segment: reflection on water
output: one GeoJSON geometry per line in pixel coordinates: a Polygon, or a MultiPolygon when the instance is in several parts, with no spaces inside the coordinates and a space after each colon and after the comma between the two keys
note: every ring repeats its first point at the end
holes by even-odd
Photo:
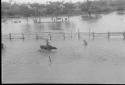
{"type": "Polygon", "coordinates": [[[46,57],[52,56],[58,52],[57,50],[50,50],[52,51],[47,50],[43,50],[39,49],[38,52],[39,52],[41,56],[48,56],[46,57]]]}
{"type": "Polygon", "coordinates": [[[48,24],[48,28],[52,30],[62,30],[63,28],[62,23],[60,22],[55,22],[57,23],[52,23],[48,24]]]}
{"type": "MultiPolygon", "coordinates": [[[[124,57],[125,45],[123,40],[117,41],[110,41],[110,43],[106,40],[100,40],[94,41],[90,44],[88,40],[89,45],[86,50],[81,42],[82,41],[74,40],[73,41],[66,39],[68,40],[51,41],[51,45],[55,46],[59,49],[58,50],[50,52],[45,51],[41,53],[40,46],[45,44],[45,42],[43,39],[35,40],[33,39],[29,40],[15,39],[11,40],[7,39],[3,39],[3,43],[6,45],[6,49],[2,50],[2,82],[6,83],[13,82],[24,82],[34,82],[59,82],[66,81],[70,79],[72,81],[76,80],[78,82],[79,80],[84,82],[84,83],[89,81],[90,83],[90,80],[98,82],[99,81],[93,80],[93,74],[95,77],[97,76],[97,80],[99,80],[98,78],[103,78],[104,82],[107,81],[107,82],[112,81],[113,77],[117,78],[118,76],[123,78],[121,81],[125,79],[125,77],[120,75],[123,75],[125,71],[123,69],[119,71],[119,67],[124,68],[124,57]],[[118,63],[118,67],[114,69],[112,64],[115,62],[118,63]],[[52,61],[51,68],[50,66],[49,57],[47,56],[51,56],[52,61]],[[98,75],[104,73],[105,71],[109,72],[106,76],[104,75],[98,75]],[[117,73],[118,75],[113,75],[116,74],[117,73]],[[112,74],[113,76],[112,78],[111,78],[112,74]],[[110,73],[114,72],[113,74],[110,73]],[[85,81],[82,80],[85,79],[85,81]],[[111,51],[114,50],[113,52],[111,51]],[[102,58],[99,57],[101,56],[102,58]],[[105,69],[104,67],[105,64],[105,69]],[[109,67],[106,66],[108,65],[109,67]],[[102,69],[101,71],[99,70],[102,69]]],[[[15,23],[11,22],[11,20],[6,23],[2,23],[2,32],[5,33],[14,32],[12,33],[23,32],[29,33],[33,32],[52,31],[58,31],[56,30],[63,31],[77,31],[77,30],[85,32],[89,30],[87,29],[90,28],[92,32],[93,31],[99,32],[116,31],[121,31],[125,30],[125,17],[123,16],[119,16],[114,13],[107,15],[105,15],[96,21],[91,22],[89,21],[82,20],[80,16],[71,17],[70,19],[71,19],[69,23],[33,23],[31,19],[27,24],[26,20],[22,19],[21,23],[15,23]]]]}
{"type": "Polygon", "coordinates": [[[2,23],[2,32],[5,33],[11,33],[9,32],[15,33],[26,32],[24,33],[28,32],[26,33],[36,32],[53,31],[60,31],[71,32],[71,31],[75,32],[79,30],[80,31],[84,32],[88,32],[89,30],[96,32],[115,32],[120,31],[118,32],[124,31],[125,25],[124,26],[125,22],[125,15],[119,16],[121,15],[117,15],[117,13],[110,13],[112,14],[102,15],[102,17],[98,19],[90,20],[89,21],[84,19],[80,16],[76,16],[70,17],[70,18],[69,22],[65,22],[64,24],[64,22],[50,23],[50,22],[51,19],[47,18],[43,18],[43,20],[41,17],[41,20],[45,22],[49,22],[49,23],[34,23],[32,19],[33,18],[29,19],[29,20],[28,24],[25,19],[20,19],[21,23],[13,23],[14,18],[12,21],[11,19],[6,22],[8,23],[2,23]]]}
{"type": "Polygon", "coordinates": [[[27,23],[27,24],[22,25],[22,31],[25,33],[30,33],[31,31],[31,25],[27,23]]]}
{"type": "Polygon", "coordinates": [[[2,54],[2,56],[6,56],[5,55],[7,51],[7,48],[5,44],[3,44],[3,48],[1,48],[2,54]]]}
{"type": "Polygon", "coordinates": [[[33,28],[34,27],[33,31],[38,32],[44,32],[45,28],[44,30],[45,26],[44,24],[34,23],[33,26],[34,24],[33,28]]]}

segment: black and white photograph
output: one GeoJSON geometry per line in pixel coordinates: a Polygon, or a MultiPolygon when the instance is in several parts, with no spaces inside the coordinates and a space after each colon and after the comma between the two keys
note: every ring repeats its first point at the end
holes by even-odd
{"type": "Polygon", "coordinates": [[[1,0],[1,72],[1,76],[2,84],[125,84],[125,0],[1,0]]]}

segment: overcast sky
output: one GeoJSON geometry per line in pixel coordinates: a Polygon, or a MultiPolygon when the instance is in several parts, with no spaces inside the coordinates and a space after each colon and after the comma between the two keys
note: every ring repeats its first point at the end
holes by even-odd
{"type": "Polygon", "coordinates": [[[25,3],[29,2],[34,3],[34,2],[41,3],[46,3],[48,1],[60,1],[71,2],[69,1],[75,2],[82,1],[82,2],[86,0],[1,0],[4,1],[10,1],[18,3],[24,3],[25,1],[25,3]]]}

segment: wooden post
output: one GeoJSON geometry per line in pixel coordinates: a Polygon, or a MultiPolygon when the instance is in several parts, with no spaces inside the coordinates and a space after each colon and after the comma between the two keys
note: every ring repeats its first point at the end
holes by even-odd
{"type": "Polygon", "coordinates": [[[95,38],[95,33],[93,31],[93,41],[95,38]]]}
{"type": "Polygon", "coordinates": [[[125,40],[125,32],[123,32],[123,40],[125,40]]]}
{"type": "Polygon", "coordinates": [[[9,39],[11,40],[12,39],[11,34],[10,32],[9,34],[9,39]]]}
{"type": "Polygon", "coordinates": [[[27,17],[27,24],[28,22],[28,15],[27,17]]]}
{"type": "Polygon", "coordinates": [[[71,33],[71,40],[72,38],[72,31],[71,33]]]}
{"type": "Polygon", "coordinates": [[[24,39],[24,33],[22,33],[22,39],[24,39]]]}
{"type": "Polygon", "coordinates": [[[51,41],[51,32],[49,32],[49,35],[51,41]]]}
{"type": "Polygon", "coordinates": [[[89,41],[90,39],[90,31],[89,33],[89,41]]]}
{"type": "Polygon", "coordinates": [[[89,27],[89,41],[90,39],[91,31],[89,27]]]}
{"type": "Polygon", "coordinates": [[[78,39],[80,39],[80,32],[78,30],[78,39]]]}
{"type": "Polygon", "coordinates": [[[36,31],[36,40],[38,40],[38,35],[36,31]]]}
{"type": "Polygon", "coordinates": [[[108,32],[108,41],[110,38],[110,32],[108,32]]]}
{"type": "Polygon", "coordinates": [[[51,57],[49,55],[49,60],[51,64],[51,57]]]}
{"type": "Polygon", "coordinates": [[[65,41],[65,33],[63,33],[63,38],[65,41]]]}

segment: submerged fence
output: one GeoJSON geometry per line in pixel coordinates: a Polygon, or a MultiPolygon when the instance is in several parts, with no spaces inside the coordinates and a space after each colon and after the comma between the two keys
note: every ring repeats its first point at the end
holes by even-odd
{"type": "Polygon", "coordinates": [[[2,39],[11,39],[9,40],[16,39],[24,39],[22,40],[29,39],[37,39],[35,40],[42,39],[50,39],[48,40],[57,39],[64,39],[62,40],[69,39],[78,39],[78,40],[86,38],[93,39],[93,40],[99,38],[107,38],[108,40],[114,38],[118,37],[116,38],[120,38],[124,40],[125,40],[125,32],[112,32],[102,33],[90,32],[92,33],[86,32],[74,32],[76,33],[70,32],[72,33],[66,32],[37,32],[35,33],[16,33],[2,34],[2,39]]]}

